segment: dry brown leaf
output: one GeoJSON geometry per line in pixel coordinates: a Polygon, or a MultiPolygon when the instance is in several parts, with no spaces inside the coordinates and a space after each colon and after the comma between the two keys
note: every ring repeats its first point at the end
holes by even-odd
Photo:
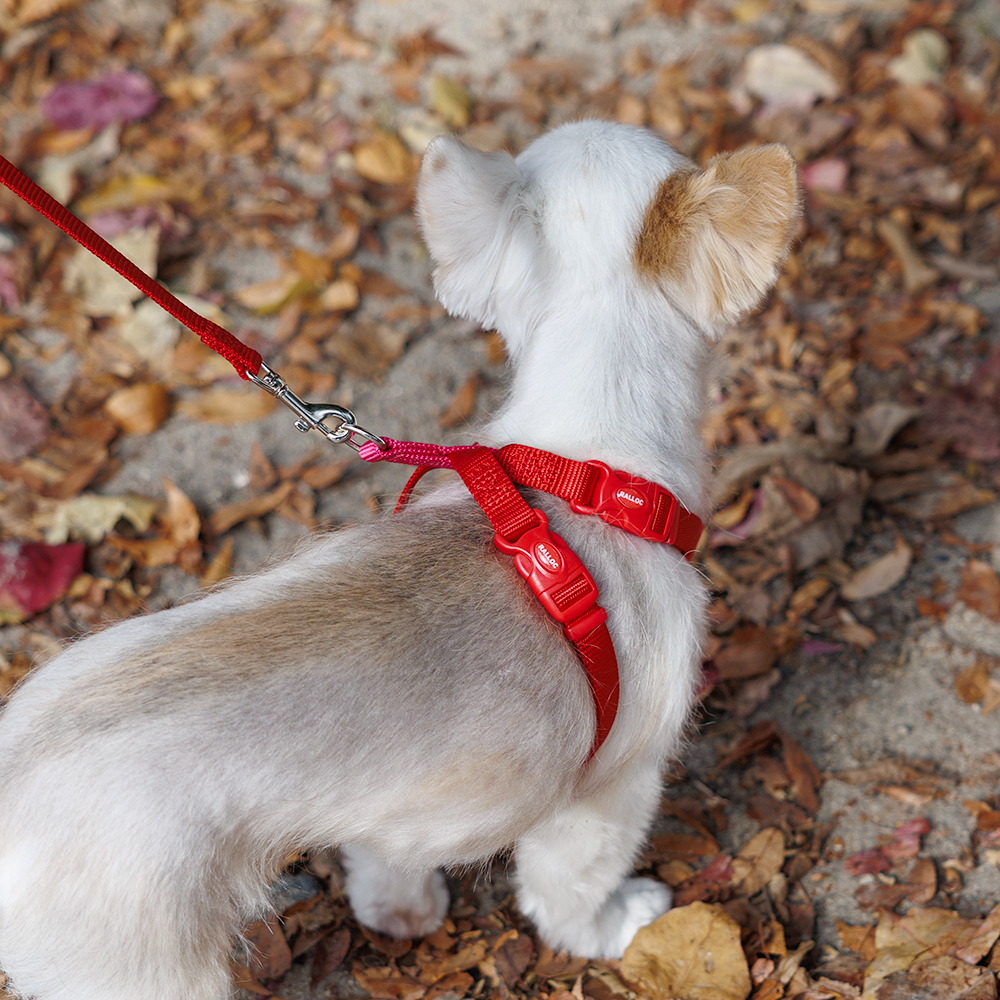
{"type": "Polygon", "coordinates": [[[278,507],[288,496],[295,487],[293,482],[285,482],[269,494],[224,506],[214,511],[209,520],[209,524],[214,534],[221,534],[243,521],[252,518],[260,517],[278,507]]]}
{"type": "Polygon", "coordinates": [[[83,0],[22,0],[21,4],[15,4],[15,20],[18,25],[28,25],[47,18],[59,12],[70,9],[80,4],[83,0]]]}
{"type": "MultiPolygon", "coordinates": [[[[904,970],[895,971],[885,977],[877,991],[877,1000],[921,1000],[926,997],[935,1000],[996,1000],[996,978],[989,970],[970,965],[952,956],[938,956],[916,962],[904,970]]],[[[870,995],[866,984],[865,998],[870,995]]]]}
{"type": "Polygon", "coordinates": [[[156,429],[169,414],[170,406],[169,394],[165,386],[159,383],[151,382],[138,384],[117,390],[105,401],[104,408],[121,429],[128,433],[146,434],[156,429]]]}
{"type": "Polygon", "coordinates": [[[211,389],[193,398],[181,400],[177,405],[177,411],[188,417],[202,422],[232,425],[259,421],[272,412],[275,406],[275,398],[264,392],[256,389],[246,391],[219,389],[211,389]]]}
{"type": "Polygon", "coordinates": [[[726,646],[713,656],[713,664],[722,680],[744,679],[766,674],[776,662],[778,654],[777,643],[769,630],[756,626],[746,626],[733,632],[726,646]]]}
{"type": "Polygon", "coordinates": [[[201,527],[201,522],[195,506],[185,493],[173,484],[168,478],[163,477],[163,485],[167,500],[166,509],[161,515],[161,519],[169,533],[170,540],[179,549],[197,540],[201,527]]]}
{"type": "Polygon", "coordinates": [[[479,374],[472,374],[458,391],[447,408],[438,419],[439,426],[444,429],[452,428],[468,420],[474,411],[480,383],[479,374]]]}
{"type": "Polygon", "coordinates": [[[785,839],[781,831],[775,828],[766,828],[754,836],[739,852],[732,860],[733,877],[740,882],[739,890],[749,896],[754,895],[761,890],[780,869],[784,860],[785,839]]]}
{"type": "Polygon", "coordinates": [[[963,567],[961,582],[956,597],[971,608],[995,622],[1000,622],[1000,579],[991,565],[983,561],[972,559],[963,567]]]}
{"type": "Polygon", "coordinates": [[[990,667],[984,659],[978,659],[975,663],[959,672],[955,678],[955,693],[961,701],[970,704],[982,703],[990,693],[991,687],[990,667]]]}
{"type": "Polygon", "coordinates": [[[670,997],[679,1000],[745,1000],[751,990],[749,971],[740,942],[740,926],[721,907],[696,902],[669,911],[650,925],[640,929],[626,950],[621,962],[622,976],[655,997],[670,997]]]}
{"type": "Polygon", "coordinates": [[[211,560],[199,580],[200,587],[207,588],[213,586],[228,577],[231,569],[233,549],[233,537],[227,537],[217,553],[211,560]]]}
{"type": "Polygon", "coordinates": [[[411,180],[415,173],[415,163],[413,155],[396,136],[388,132],[381,131],[375,133],[370,139],[357,145],[353,151],[355,168],[359,175],[367,179],[381,184],[396,185],[405,183],[411,180]]]}
{"type": "Polygon", "coordinates": [[[841,589],[841,594],[846,600],[855,601],[877,596],[887,592],[904,578],[909,568],[912,558],[912,551],[903,538],[898,535],[893,551],[876,559],[854,573],[841,589]]]}
{"type": "Polygon", "coordinates": [[[816,517],[820,509],[820,503],[817,497],[808,490],[791,480],[778,475],[774,474],[770,478],[773,485],[777,488],[796,517],[803,522],[810,522],[816,517]]]}

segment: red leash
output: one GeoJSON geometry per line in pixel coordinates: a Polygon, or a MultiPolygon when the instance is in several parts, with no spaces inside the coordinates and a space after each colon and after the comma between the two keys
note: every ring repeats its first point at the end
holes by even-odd
{"type": "Polygon", "coordinates": [[[261,355],[218,325],[192,311],[0,155],[0,182],[141,290],[232,364],[241,378],[255,382],[290,407],[298,415],[295,425],[301,432],[317,428],[332,442],[349,444],[368,462],[384,460],[420,466],[404,488],[397,510],[405,505],[416,482],[431,467],[448,467],[456,470],[496,530],[495,545],[514,558],[515,566],[548,613],[561,624],[584,664],[594,697],[596,712],[596,737],[589,756],[593,757],[613,727],[619,699],[619,670],[603,607],[597,604],[598,589],[587,569],[561,537],[549,531],[545,513],[528,505],[515,487],[515,483],[563,498],[577,513],[596,514],[608,523],[649,541],[675,546],[689,559],[697,545],[703,528],[702,521],[681,506],[674,495],[657,484],[608,467],[604,462],[577,462],[541,450],[514,444],[495,451],[479,446],[449,447],[379,438],[357,425],[353,413],[344,407],[304,402],[263,361],[261,355]],[[332,430],[323,422],[333,415],[341,422],[332,430]]]}
{"type": "Polygon", "coordinates": [[[241,378],[248,380],[262,369],[262,357],[258,352],[250,348],[220,326],[196,313],[181,302],[161,285],[139,269],[103,238],[44,191],[5,158],[0,155],[0,181],[11,190],[61,229],[124,277],[189,329],[198,335],[204,343],[231,363],[241,378]]]}

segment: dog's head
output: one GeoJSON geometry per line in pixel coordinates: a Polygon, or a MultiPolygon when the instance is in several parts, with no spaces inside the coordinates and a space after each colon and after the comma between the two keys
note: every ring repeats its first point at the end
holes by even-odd
{"type": "Polygon", "coordinates": [[[417,207],[425,239],[435,264],[435,288],[448,310],[507,333],[531,328],[553,299],[570,296],[591,298],[595,289],[607,290],[609,299],[641,289],[665,297],[707,333],[715,333],[756,305],[775,281],[790,244],[799,209],[796,169],[784,147],[769,145],[718,155],[702,170],[653,134],[637,128],[592,120],[564,125],[533,142],[516,160],[507,153],[482,153],[450,137],[436,139],[427,150],[420,174],[417,207]]]}

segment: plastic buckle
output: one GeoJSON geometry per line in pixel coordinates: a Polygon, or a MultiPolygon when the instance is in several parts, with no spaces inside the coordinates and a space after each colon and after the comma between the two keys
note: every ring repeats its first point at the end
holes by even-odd
{"type": "Polygon", "coordinates": [[[540,522],[512,543],[498,533],[495,538],[496,548],[513,556],[516,569],[525,580],[544,608],[558,622],[567,627],[566,634],[573,641],[586,634],[599,624],[598,616],[587,612],[600,612],[606,620],[604,609],[596,607],[598,589],[593,579],[579,558],[559,535],[549,532],[547,516],[541,510],[533,509],[540,522]],[[584,615],[586,620],[578,622],[584,615]]]}
{"type": "Polygon", "coordinates": [[[594,488],[590,505],[571,500],[570,507],[577,513],[596,514],[606,522],[644,539],[660,543],[672,544],[677,536],[680,505],[673,495],[656,484],[621,471],[613,470],[603,462],[593,460],[585,463],[598,471],[598,481],[594,488]]]}

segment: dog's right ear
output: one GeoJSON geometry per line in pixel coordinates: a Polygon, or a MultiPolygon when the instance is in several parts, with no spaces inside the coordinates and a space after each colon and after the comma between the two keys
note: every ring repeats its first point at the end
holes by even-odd
{"type": "Polygon", "coordinates": [[[776,280],[786,256],[800,211],[796,166],[788,150],[779,145],[768,145],[715,156],[703,170],[681,170],[665,179],[647,210],[634,253],[634,262],[641,275],[660,284],[676,303],[707,331],[717,332],[756,306],[776,280]]]}
{"type": "Polygon", "coordinates": [[[493,289],[502,255],[507,246],[519,172],[513,158],[507,152],[483,153],[451,137],[443,136],[434,139],[425,152],[419,176],[416,209],[425,241],[435,265],[434,283],[439,299],[450,312],[479,322],[486,328],[495,324],[491,302],[493,289]]]}

